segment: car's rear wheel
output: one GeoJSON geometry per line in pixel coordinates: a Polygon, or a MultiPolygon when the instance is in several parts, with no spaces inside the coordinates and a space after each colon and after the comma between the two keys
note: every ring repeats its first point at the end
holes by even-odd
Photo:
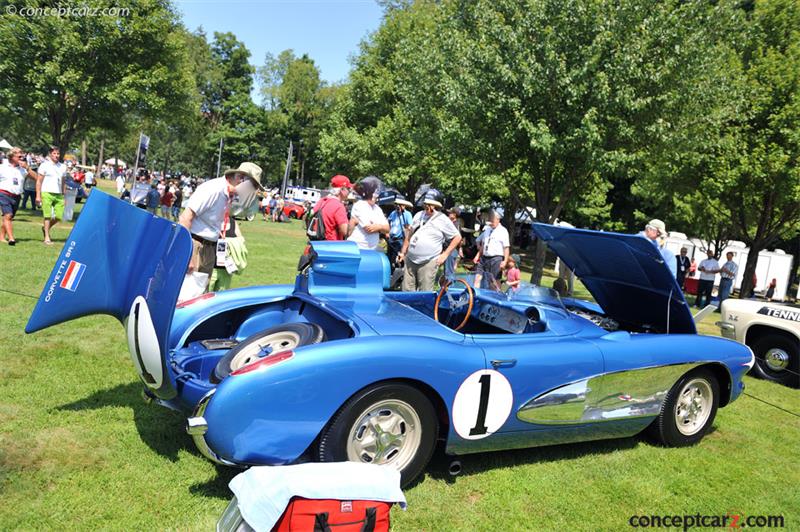
{"type": "Polygon", "coordinates": [[[289,216],[290,219],[297,219],[298,217],[296,212],[292,211],[290,211],[288,216],[289,216]]]}
{"type": "Polygon", "coordinates": [[[753,343],[752,348],[755,355],[755,364],[752,372],[762,378],[782,384],[797,387],[800,383],[800,377],[798,373],[800,369],[800,350],[797,342],[786,336],[779,334],[767,334],[753,343]]]}
{"type": "Polygon", "coordinates": [[[287,323],[251,335],[228,352],[218,363],[212,375],[212,382],[219,382],[228,376],[231,372],[253,363],[270,354],[292,350],[302,346],[319,343],[325,340],[325,334],[322,328],[317,325],[308,323],[287,323]]]}
{"type": "Polygon", "coordinates": [[[407,485],[422,473],[434,451],[438,429],[438,420],[432,404],[422,392],[411,386],[399,383],[381,383],[364,389],[346,402],[322,433],[318,448],[319,461],[352,461],[391,466],[400,471],[402,485],[407,485]]]}
{"type": "Polygon", "coordinates": [[[672,447],[677,447],[693,445],[702,439],[710,429],[715,418],[719,402],[719,385],[717,380],[709,370],[704,368],[698,368],[684,375],[670,390],[662,406],[660,413],[649,429],[650,435],[661,444],[672,447]]]}

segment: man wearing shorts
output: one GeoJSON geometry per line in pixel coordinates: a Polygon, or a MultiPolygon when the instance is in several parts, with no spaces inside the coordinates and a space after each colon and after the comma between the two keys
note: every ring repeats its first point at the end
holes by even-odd
{"type": "Polygon", "coordinates": [[[66,183],[64,176],[66,172],[66,166],[60,162],[60,151],[58,147],[50,147],[47,159],[39,165],[38,174],[36,196],[37,203],[41,203],[44,218],[42,230],[45,244],[52,245],[50,234],[51,230],[63,216],[64,210],[64,198],[66,183]]]}
{"type": "Polygon", "coordinates": [[[18,208],[25,178],[30,174],[35,176],[36,174],[29,170],[26,162],[22,157],[22,150],[15,147],[8,152],[8,161],[0,166],[0,213],[2,217],[2,227],[0,227],[0,239],[8,239],[9,246],[14,246],[16,242],[13,233],[12,221],[18,208]]]}

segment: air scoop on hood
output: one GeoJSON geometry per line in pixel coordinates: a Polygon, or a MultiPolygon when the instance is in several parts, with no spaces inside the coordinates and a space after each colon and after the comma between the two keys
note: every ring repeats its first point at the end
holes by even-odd
{"type": "Polygon", "coordinates": [[[648,240],[642,236],[571,228],[535,223],[532,229],[548,246],[580,279],[606,314],[619,323],[665,333],[696,333],[695,324],[683,294],[656,247],[648,240]]]}

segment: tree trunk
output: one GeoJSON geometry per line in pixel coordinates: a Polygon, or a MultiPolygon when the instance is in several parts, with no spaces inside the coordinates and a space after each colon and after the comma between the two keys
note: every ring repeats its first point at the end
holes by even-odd
{"type": "Polygon", "coordinates": [[[99,150],[99,156],[98,163],[96,169],[97,174],[99,179],[99,174],[103,165],[104,159],[103,160],[104,154],[104,139],[101,139],[101,142],[99,150]]]}
{"type": "Polygon", "coordinates": [[[533,284],[540,285],[543,273],[543,269],[546,256],[547,245],[542,239],[538,238],[536,240],[536,246],[534,256],[534,261],[532,267],[532,273],[530,282],[533,284]]]}
{"type": "Polygon", "coordinates": [[[86,165],[86,140],[84,139],[81,144],[81,165],[84,166],[86,165]]]}
{"type": "MultiPolygon", "coordinates": [[[[516,219],[516,213],[518,209],[519,202],[516,196],[514,194],[506,205],[506,209],[504,210],[503,223],[509,234],[509,238],[511,245],[511,250],[514,251],[514,247],[513,243],[515,231],[516,219]]],[[[517,265],[518,268],[521,265],[517,265]]]]}
{"type": "Polygon", "coordinates": [[[740,290],[740,299],[750,298],[753,294],[755,287],[752,282],[758,260],[758,256],[761,250],[764,249],[764,245],[760,242],[756,243],[754,242],[749,247],[749,251],[742,279],[740,290]]]}

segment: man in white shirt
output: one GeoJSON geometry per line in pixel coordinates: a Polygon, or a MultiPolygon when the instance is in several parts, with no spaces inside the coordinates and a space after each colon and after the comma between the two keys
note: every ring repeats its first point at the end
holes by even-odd
{"type": "Polygon", "coordinates": [[[501,218],[498,212],[490,210],[487,225],[483,232],[477,239],[478,251],[473,261],[476,265],[475,287],[499,290],[500,272],[504,269],[510,253],[510,239],[507,229],[500,224],[501,218]]]}
{"type": "Polygon", "coordinates": [[[710,248],[706,250],[707,255],[707,259],[703,260],[697,268],[700,272],[697,297],[694,305],[699,308],[703,308],[703,298],[705,298],[705,305],[710,304],[714,282],[716,275],[720,270],[719,264],[714,255],[714,251],[710,248]]]}
{"type": "Polygon", "coordinates": [[[368,176],[355,184],[354,190],[362,199],[356,202],[351,211],[351,217],[348,228],[348,240],[355,242],[359,248],[373,250],[377,249],[380,239],[380,233],[388,233],[390,229],[389,223],[380,207],[376,204],[379,192],[383,185],[379,178],[372,176],[368,176]]]}
{"type": "Polygon", "coordinates": [[[193,241],[193,253],[188,268],[189,273],[195,272],[204,273],[210,277],[217,262],[218,241],[228,228],[230,207],[233,195],[240,192],[244,193],[243,187],[251,186],[263,191],[260,181],[262,171],[260,167],[250,162],[243,162],[239,168],[226,171],[223,177],[209,180],[198,186],[187,202],[186,207],[179,217],[179,221],[191,234],[193,241]]]}
{"type": "Polygon", "coordinates": [[[433,291],[436,273],[440,265],[444,264],[451,253],[457,248],[461,241],[461,236],[451,220],[437,209],[442,207],[442,195],[437,189],[431,189],[426,192],[424,199],[425,210],[417,213],[413,218],[410,230],[406,232],[404,242],[401,250],[396,259],[404,262],[404,273],[402,291],[433,291]],[[443,251],[444,243],[449,241],[447,248],[443,251]]]}
{"type": "Polygon", "coordinates": [[[47,158],[40,164],[37,170],[38,176],[36,196],[37,203],[41,203],[44,218],[42,230],[45,244],[52,245],[50,234],[51,229],[63,218],[65,203],[64,195],[66,190],[66,183],[65,174],[67,169],[64,163],[59,162],[60,156],[59,147],[51,146],[47,158]]]}
{"type": "Polygon", "coordinates": [[[90,169],[88,169],[85,174],[85,183],[86,187],[91,189],[91,188],[95,186],[95,176],[94,172],[90,169]]]}
{"type": "Polygon", "coordinates": [[[117,195],[121,196],[125,189],[125,179],[124,175],[120,173],[121,174],[118,174],[115,181],[116,185],[117,195]]]}
{"type": "MultiPolygon", "coordinates": [[[[719,302],[721,307],[722,302],[729,297],[736,274],[738,266],[733,260],[734,253],[729,251],[726,255],[727,261],[722,266],[719,271],[721,277],[719,287],[719,302]]],[[[718,307],[717,311],[719,312],[720,308],[718,307]]]]}
{"type": "Polygon", "coordinates": [[[2,225],[0,229],[0,239],[4,240],[8,237],[8,244],[13,247],[16,243],[13,231],[12,221],[18,209],[25,179],[29,175],[37,177],[36,173],[29,169],[27,163],[22,157],[22,151],[19,147],[9,149],[7,161],[0,165],[0,212],[2,216],[2,225]]]}

